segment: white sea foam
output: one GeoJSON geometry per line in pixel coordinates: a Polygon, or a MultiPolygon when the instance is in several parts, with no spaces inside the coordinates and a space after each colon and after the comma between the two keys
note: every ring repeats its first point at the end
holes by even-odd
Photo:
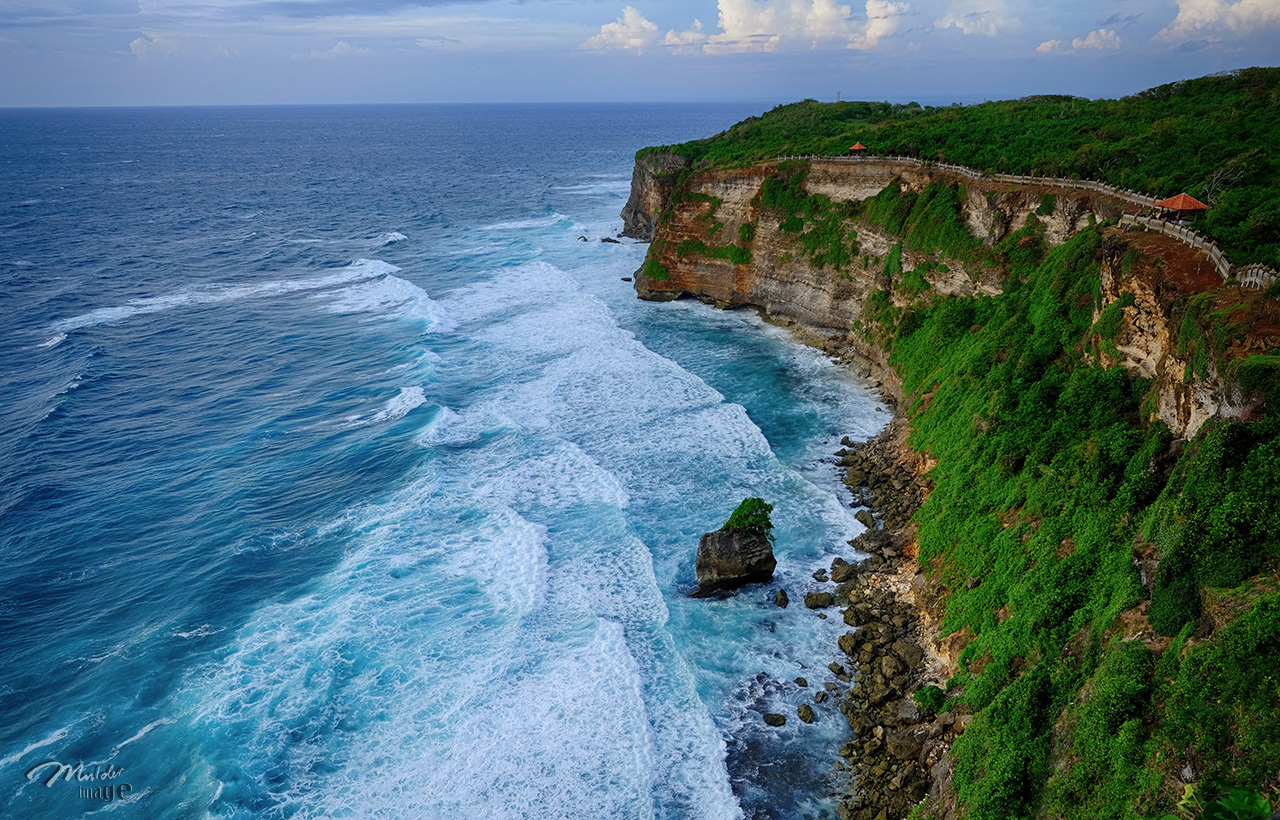
{"type": "Polygon", "coordinates": [[[550,227],[563,222],[570,221],[569,217],[554,211],[552,214],[546,217],[534,219],[505,221],[484,226],[483,230],[496,231],[519,230],[550,227]]]}
{"type": "Polygon", "coordinates": [[[96,309],[83,314],[54,322],[48,328],[57,334],[92,326],[117,323],[137,316],[162,312],[185,307],[217,304],[334,287],[353,282],[392,275],[400,269],[379,260],[362,259],[344,268],[333,271],[322,276],[270,281],[248,285],[207,285],[188,288],[157,296],[138,298],[121,305],[96,309]]]}
{"type": "Polygon", "coordinates": [[[0,768],[4,768],[20,760],[31,752],[59,742],[67,737],[69,731],[67,727],[62,727],[54,731],[44,738],[28,745],[20,751],[0,760],[0,768]]]}
{"type": "Polygon", "coordinates": [[[385,233],[379,237],[378,241],[381,246],[391,245],[409,239],[406,235],[398,231],[393,231],[385,233]]]}
{"type": "Polygon", "coordinates": [[[400,277],[388,273],[377,278],[362,280],[335,292],[318,294],[317,298],[330,299],[328,311],[341,314],[372,313],[405,316],[427,321],[433,331],[447,331],[453,328],[453,323],[445,311],[420,287],[400,277]]]}
{"type": "Polygon", "coordinates": [[[62,332],[55,335],[43,343],[37,346],[42,349],[51,349],[59,345],[67,339],[67,333],[62,332]]]}
{"type": "Polygon", "coordinates": [[[173,637],[185,639],[196,637],[208,637],[219,633],[223,631],[226,627],[215,627],[209,624],[204,624],[192,630],[180,631],[176,630],[172,633],[173,637]]]}
{"type": "Polygon", "coordinates": [[[355,416],[350,417],[346,420],[354,426],[360,426],[398,420],[405,417],[412,410],[426,403],[427,399],[423,388],[417,385],[400,388],[397,395],[388,400],[380,410],[366,418],[355,416]]]}
{"type": "Polygon", "coordinates": [[[119,744],[113,748],[108,758],[112,758],[124,747],[142,738],[155,729],[161,726],[174,724],[176,721],[170,718],[160,718],[145,726],[132,736],[119,744]]]}

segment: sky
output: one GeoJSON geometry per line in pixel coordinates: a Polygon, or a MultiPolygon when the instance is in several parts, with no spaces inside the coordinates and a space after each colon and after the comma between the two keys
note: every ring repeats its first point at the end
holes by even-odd
{"type": "Polygon", "coordinates": [[[0,0],[0,107],[63,106],[489,102],[736,101],[775,104],[803,99],[862,99],[942,105],[1047,93],[1114,98],[1160,84],[1235,68],[1280,64],[1280,0],[866,0],[847,4],[822,0],[417,0],[0,0]]]}

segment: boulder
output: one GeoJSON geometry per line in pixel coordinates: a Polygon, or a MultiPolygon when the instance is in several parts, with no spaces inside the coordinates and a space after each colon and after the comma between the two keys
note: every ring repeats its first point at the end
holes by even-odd
{"type": "Polygon", "coordinates": [[[799,705],[797,710],[800,720],[807,724],[813,723],[815,719],[815,714],[813,709],[808,703],[803,703],[799,705]]]}
{"type": "Polygon", "coordinates": [[[775,713],[766,713],[764,716],[764,722],[770,726],[781,726],[785,725],[786,719],[783,715],[775,713]]]}
{"type": "Polygon", "coordinates": [[[856,570],[854,566],[841,561],[841,563],[832,567],[830,574],[830,580],[838,584],[844,583],[849,580],[856,574],[856,570]]]}
{"type": "Polygon", "coordinates": [[[923,739],[912,733],[891,733],[886,740],[886,749],[889,754],[901,760],[914,760],[919,757],[923,747],[923,739]]]}
{"type": "Polygon", "coordinates": [[[857,521],[862,524],[867,530],[874,531],[879,528],[871,512],[867,510],[863,509],[857,511],[854,516],[857,521]]]}
{"type": "Polygon", "coordinates": [[[834,603],[834,596],[828,592],[817,592],[813,593],[806,593],[804,597],[805,606],[810,609],[821,609],[831,607],[834,603]]]}
{"type": "Polygon", "coordinates": [[[789,597],[785,589],[779,589],[774,599],[775,605],[781,608],[787,608],[789,604],[789,597]]]}
{"type": "Polygon", "coordinates": [[[695,562],[696,576],[700,588],[697,594],[706,595],[720,589],[729,589],[755,582],[766,582],[770,580],[777,563],[769,540],[766,536],[721,530],[704,534],[700,540],[695,562]]]}

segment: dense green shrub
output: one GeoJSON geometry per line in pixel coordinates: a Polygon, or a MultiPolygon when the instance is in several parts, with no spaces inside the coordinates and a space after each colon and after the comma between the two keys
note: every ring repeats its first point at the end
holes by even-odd
{"type": "MultiPolygon", "coordinates": [[[[997,248],[1007,291],[998,297],[945,297],[899,311],[882,291],[871,295],[863,314],[884,336],[909,399],[913,445],[938,460],[928,479],[934,487],[917,516],[920,560],[949,589],[943,631],[967,630],[973,637],[960,656],[960,672],[948,684],[963,689],[960,703],[976,717],[955,745],[957,789],[970,817],[1058,816],[1135,818],[1162,800],[1158,762],[1169,748],[1196,748],[1225,783],[1253,783],[1280,764],[1280,673],[1280,613],[1257,604],[1236,626],[1250,638],[1200,644],[1182,660],[1179,643],[1159,657],[1140,643],[1111,639],[1107,631],[1146,597],[1133,561],[1134,544],[1152,543],[1161,557],[1148,611],[1151,625],[1164,635],[1190,630],[1201,614],[1205,586],[1234,587],[1280,553],[1280,422],[1269,417],[1253,424],[1209,424],[1176,458],[1169,456],[1172,437],[1162,423],[1140,426],[1140,408],[1151,387],[1118,368],[1089,365],[1082,355],[1090,334],[1115,335],[1127,295],[1091,321],[1100,293],[1101,232],[1088,229],[1054,250],[1046,250],[1039,225],[1028,224],[997,248]],[[1050,767],[1052,726],[1065,726],[1069,767],[1050,767]],[[1251,743],[1229,756],[1230,725],[1248,726],[1251,743]]],[[[1264,358],[1236,373],[1252,386],[1267,384],[1270,364],[1264,358]]],[[[1200,322],[1185,333],[1187,349],[1207,338],[1200,322]]],[[[1200,319],[1210,319],[1212,302],[1205,299],[1200,319]]]]}
{"type": "Polygon", "coordinates": [[[1124,309],[1134,305],[1134,294],[1125,291],[1118,299],[1110,303],[1101,311],[1098,319],[1093,326],[1093,332],[1097,334],[1104,339],[1113,339],[1118,333],[1122,326],[1124,309]]]}
{"type": "Polygon", "coordinates": [[[757,497],[751,497],[743,500],[731,514],[729,518],[721,528],[722,531],[735,532],[752,535],[761,535],[773,541],[773,525],[770,515],[774,507],[757,497]]]}
{"type": "MultiPolygon", "coordinates": [[[[729,167],[796,154],[843,155],[856,140],[868,145],[876,155],[903,154],[954,163],[984,171],[1092,179],[1165,197],[1185,191],[1212,206],[1196,227],[1214,237],[1236,264],[1259,262],[1280,268],[1280,206],[1275,197],[1280,179],[1280,68],[1252,68],[1165,85],[1116,100],[1047,95],[967,106],[938,108],[870,102],[819,103],[812,100],[778,107],[760,117],[749,118],[713,138],[653,149],[679,152],[699,167],[729,167]]],[[[1051,212],[1042,199],[1040,212],[1051,212]]]]}
{"type": "Polygon", "coordinates": [[[927,713],[936,713],[941,709],[946,699],[946,695],[938,686],[927,685],[917,690],[913,695],[913,699],[916,704],[927,713]]]}
{"type": "Polygon", "coordinates": [[[642,275],[658,281],[668,280],[671,278],[668,270],[661,263],[655,254],[651,251],[644,261],[641,270],[642,275]]]}
{"type": "Polygon", "coordinates": [[[849,204],[835,204],[826,196],[808,194],[802,186],[808,170],[807,165],[801,164],[798,169],[790,168],[766,178],[761,186],[761,204],[780,215],[778,226],[780,231],[797,235],[798,242],[814,267],[821,269],[829,265],[837,271],[844,271],[852,265],[857,255],[857,237],[848,224],[854,212],[849,204]]]}

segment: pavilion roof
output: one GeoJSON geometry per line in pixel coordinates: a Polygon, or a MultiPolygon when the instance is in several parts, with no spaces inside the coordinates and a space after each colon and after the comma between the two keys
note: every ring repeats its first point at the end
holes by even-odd
{"type": "Polygon", "coordinates": [[[1154,203],[1154,207],[1177,211],[1196,210],[1205,210],[1209,207],[1185,193],[1179,195],[1154,203]]]}

